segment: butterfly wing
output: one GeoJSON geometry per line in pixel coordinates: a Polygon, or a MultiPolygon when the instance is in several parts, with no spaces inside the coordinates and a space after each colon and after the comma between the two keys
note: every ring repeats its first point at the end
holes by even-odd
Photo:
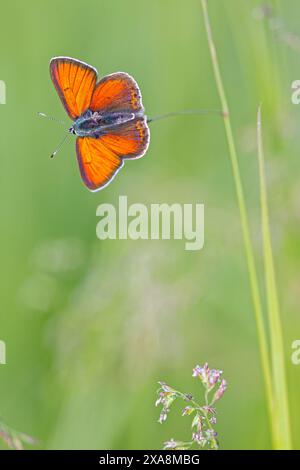
{"type": "Polygon", "coordinates": [[[144,111],[142,103],[141,94],[138,85],[132,77],[126,73],[122,72],[118,72],[106,76],[98,82],[93,93],[90,105],[90,109],[93,111],[115,112],[122,111],[135,112],[144,111]]]}
{"type": "Polygon", "coordinates": [[[133,120],[119,126],[106,131],[104,135],[100,137],[100,138],[104,145],[123,159],[134,159],[141,158],[146,152],[149,146],[150,134],[145,115],[144,117],[139,117],[133,120]]]}
{"type": "Polygon", "coordinates": [[[97,70],[91,66],[80,61],[66,57],[56,57],[50,60],[50,75],[59,96],[70,118],[74,120],[89,108],[95,87],[97,78],[97,70]]]}
{"type": "Polygon", "coordinates": [[[100,139],[96,139],[87,137],[81,137],[77,138],[76,145],[77,158],[82,179],[84,183],[91,191],[95,191],[104,187],[108,184],[123,165],[121,158],[104,146],[100,139]]]}
{"type": "Polygon", "coordinates": [[[96,139],[88,137],[78,138],[76,143],[77,157],[82,178],[86,186],[93,191],[99,190],[105,187],[114,177],[123,165],[123,159],[141,158],[147,150],[149,143],[149,131],[145,117],[134,120],[110,130],[100,137],[96,139]]]}

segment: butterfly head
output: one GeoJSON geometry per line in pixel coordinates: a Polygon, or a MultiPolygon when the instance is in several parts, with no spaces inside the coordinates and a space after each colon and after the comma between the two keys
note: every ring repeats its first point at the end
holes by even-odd
{"type": "Polygon", "coordinates": [[[76,131],[74,127],[73,126],[69,128],[68,131],[70,134],[76,135],[76,131]]]}

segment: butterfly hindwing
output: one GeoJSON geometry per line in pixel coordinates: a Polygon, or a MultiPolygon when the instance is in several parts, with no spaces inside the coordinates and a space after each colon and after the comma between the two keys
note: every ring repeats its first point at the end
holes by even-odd
{"type": "Polygon", "coordinates": [[[132,77],[126,73],[122,72],[118,72],[106,76],[98,82],[95,89],[91,100],[90,107],[91,111],[99,111],[112,112],[125,111],[134,112],[143,111],[142,101],[140,91],[138,85],[132,77]]]}
{"type": "Polygon", "coordinates": [[[106,131],[101,139],[105,146],[120,156],[124,159],[133,159],[142,157],[147,150],[149,143],[150,135],[146,117],[140,117],[142,118],[137,118],[119,126],[106,131]]]}
{"type": "Polygon", "coordinates": [[[51,60],[50,65],[50,75],[55,87],[62,102],[70,118],[74,120],[87,110],[89,108],[96,83],[97,77],[97,72],[95,68],[78,60],[66,57],[56,57],[51,60]]]}
{"type": "Polygon", "coordinates": [[[138,118],[121,126],[117,129],[112,129],[97,139],[86,137],[77,139],[76,147],[79,166],[82,178],[87,187],[93,191],[101,189],[110,182],[123,165],[123,159],[138,158],[144,155],[149,145],[149,130],[146,122],[146,118],[138,118]]]}

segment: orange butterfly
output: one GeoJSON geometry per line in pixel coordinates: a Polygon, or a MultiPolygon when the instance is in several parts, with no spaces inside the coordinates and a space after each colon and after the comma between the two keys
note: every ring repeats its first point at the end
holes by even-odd
{"type": "Polygon", "coordinates": [[[50,60],[50,70],[51,78],[59,96],[69,116],[74,122],[69,132],[77,136],[76,145],[77,157],[82,179],[86,186],[93,192],[102,189],[109,184],[117,173],[122,168],[125,159],[134,159],[142,157],[148,149],[150,137],[149,129],[144,111],[140,90],[134,79],[126,73],[119,72],[108,75],[97,82],[97,71],[94,67],[75,59],[67,57],[56,57],[50,60]]]}

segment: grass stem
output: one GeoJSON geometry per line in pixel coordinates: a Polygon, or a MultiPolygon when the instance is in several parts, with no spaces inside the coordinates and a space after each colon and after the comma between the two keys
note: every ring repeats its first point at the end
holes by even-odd
{"type": "Polygon", "coordinates": [[[270,330],[271,350],[273,377],[274,400],[276,415],[276,419],[275,448],[286,449],[292,449],[290,428],[290,424],[287,388],[284,355],[284,349],[280,316],[280,312],[278,299],[274,264],[270,230],[269,215],[265,173],[265,162],[262,138],[261,109],[259,106],[257,117],[257,135],[258,157],[260,188],[261,218],[263,246],[266,288],[268,308],[268,317],[270,330]]]}
{"type": "Polygon", "coordinates": [[[244,243],[253,304],[257,330],[260,354],[266,393],[269,418],[271,426],[273,447],[276,445],[274,418],[274,405],[272,381],[268,344],[264,322],[257,272],[255,264],[253,247],[251,239],[247,212],[242,181],[239,166],[235,143],[233,135],[228,105],[222,78],[210,23],[207,5],[207,0],[201,0],[205,26],[215,79],[223,113],[224,123],[234,181],[235,185],[240,215],[244,243]]]}

